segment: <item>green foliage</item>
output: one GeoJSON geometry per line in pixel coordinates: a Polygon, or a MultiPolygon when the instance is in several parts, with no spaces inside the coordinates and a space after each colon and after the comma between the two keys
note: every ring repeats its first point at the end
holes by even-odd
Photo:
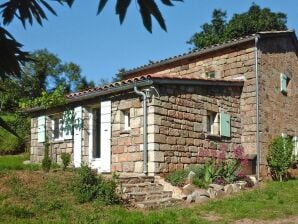
{"type": "Polygon", "coordinates": [[[286,14],[278,12],[278,13],[271,12],[270,8],[260,8],[260,6],[253,4],[248,11],[240,14],[234,14],[229,22],[226,21],[226,11],[223,11],[216,9],[213,11],[211,23],[206,23],[201,26],[202,30],[201,32],[195,33],[187,43],[193,45],[199,49],[224,42],[232,39],[241,37],[262,31],[282,30],[286,30],[287,28],[286,24],[287,20],[286,14]]]}
{"type": "Polygon", "coordinates": [[[225,183],[232,183],[238,178],[239,172],[240,172],[242,167],[240,166],[239,162],[235,159],[231,159],[222,163],[220,168],[219,169],[219,176],[223,178],[225,181],[225,183]]]}
{"type": "Polygon", "coordinates": [[[178,186],[182,187],[185,183],[185,181],[188,175],[189,171],[187,170],[177,170],[172,172],[168,175],[167,175],[165,179],[169,182],[174,186],[178,186]]]}
{"type": "Polygon", "coordinates": [[[237,221],[245,219],[260,223],[264,222],[280,222],[289,223],[294,222],[297,213],[298,201],[298,180],[291,180],[282,183],[278,182],[264,182],[261,188],[241,192],[238,194],[218,200],[210,200],[209,202],[192,206],[177,205],[170,208],[163,208],[146,211],[141,211],[134,209],[130,209],[117,205],[106,206],[98,200],[82,204],[76,203],[75,199],[70,191],[68,186],[74,174],[73,172],[65,172],[59,171],[46,176],[40,172],[16,172],[10,171],[1,175],[0,180],[1,191],[0,198],[0,223],[94,223],[145,223],[143,224],[163,223],[167,224],[174,223],[233,223],[237,221]],[[11,191],[9,185],[6,184],[13,174],[19,181],[27,197],[20,197],[11,191]],[[214,217],[219,217],[219,221],[210,221],[206,220],[206,214],[210,214],[214,217]]]}
{"type": "Polygon", "coordinates": [[[36,99],[30,100],[24,99],[20,101],[20,107],[24,109],[26,108],[30,108],[34,107],[43,106],[44,108],[48,108],[57,106],[65,104],[66,102],[64,95],[64,88],[63,86],[59,86],[59,87],[52,92],[53,93],[48,93],[45,91],[42,92],[40,97],[34,98],[36,99]]]}
{"type": "MultiPolygon", "coordinates": [[[[74,1],[75,0],[58,0],[49,2],[43,0],[39,1],[33,0],[29,0],[25,1],[21,0],[7,0],[6,2],[0,5],[0,15],[2,19],[0,22],[1,25],[7,26],[15,19],[19,20],[25,28],[28,22],[31,26],[34,21],[41,25],[43,24],[43,20],[47,20],[46,12],[49,12],[54,15],[58,15],[57,14],[52,5],[54,2],[71,7],[74,1]]],[[[18,42],[15,39],[8,31],[0,26],[0,47],[1,51],[0,60],[0,78],[9,78],[14,76],[19,77],[21,74],[21,65],[22,65],[31,60],[28,53],[21,50],[22,45],[18,42]]],[[[150,32],[152,32],[152,17],[154,17],[162,29],[166,30],[165,22],[158,6],[154,0],[140,0],[136,1],[139,7],[139,12],[142,18],[145,28],[150,32]]],[[[116,13],[119,17],[121,25],[122,24],[126,15],[127,10],[132,1],[127,1],[117,0],[116,5],[116,13]]],[[[108,0],[100,0],[99,3],[97,13],[98,14],[103,10],[108,0]]],[[[161,2],[163,6],[173,6],[173,1],[184,1],[182,0],[162,0],[161,2]]]]}
{"type": "Polygon", "coordinates": [[[115,191],[116,189],[116,183],[115,179],[106,179],[102,176],[98,176],[87,166],[83,166],[77,171],[77,175],[72,184],[72,190],[74,195],[80,203],[84,203],[97,199],[101,201],[106,204],[116,204],[120,202],[119,198],[115,191]]]}
{"type": "Polygon", "coordinates": [[[62,161],[63,165],[63,170],[65,170],[70,163],[71,159],[71,155],[68,153],[62,153],[61,156],[62,161]]]}
{"type": "Polygon", "coordinates": [[[28,119],[24,116],[20,114],[16,113],[3,113],[0,115],[0,119],[4,121],[6,126],[9,127],[9,130],[0,126],[0,155],[3,154],[14,154],[18,153],[23,152],[25,151],[26,143],[28,142],[29,138],[30,123],[28,119]],[[16,134],[11,134],[14,133],[16,134]]]}
{"type": "Polygon", "coordinates": [[[44,153],[44,157],[42,161],[42,168],[45,172],[49,172],[50,169],[52,164],[52,161],[49,155],[49,149],[50,145],[47,140],[44,145],[45,145],[44,153]]]}
{"type": "Polygon", "coordinates": [[[270,168],[272,175],[273,178],[278,180],[283,181],[288,169],[289,169],[293,162],[293,145],[292,140],[288,137],[283,138],[285,137],[278,136],[280,137],[275,138],[269,147],[269,150],[267,155],[267,159],[268,165],[270,168]]]}
{"type": "Polygon", "coordinates": [[[12,155],[0,156],[0,171],[15,170],[37,170],[41,167],[37,164],[23,164],[23,160],[24,161],[29,159],[27,155],[23,154],[19,154],[21,155],[12,155]]]}

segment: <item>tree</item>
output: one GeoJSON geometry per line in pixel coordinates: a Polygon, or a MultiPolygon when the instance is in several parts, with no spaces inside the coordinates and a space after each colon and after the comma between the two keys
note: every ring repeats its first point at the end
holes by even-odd
{"type": "Polygon", "coordinates": [[[128,71],[124,68],[120,68],[119,70],[118,68],[118,71],[115,75],[112,80],[113,82],[117,82],[123,80],[124,78],[124,74],[128,71]]]}
{"type": "MultiPolygon", "coordinates": [[[[25,29],[27,22],[32,26],[34,19],[38,24],[42,25],[43,20],[47,20],[46,10],[56,16],[57,14],[52,6],[45,0],[7,0],[6,2],[0,5],[0,14],[2,18],[2,24],[5,26],[9,25],[15,18],[21,22],[25,29]]],[[[12,76],[20,76],[21,72],[21,65],[31,59],[28,53],[21,50],[22,45],[5,29],[0,24],[0,78],[6,78],[12,76]]],[[[152,16],[156,19],[162,29],[166,31],[166,24],[157,4],[156,4],[154,0],[137,0],[137,2],[144,27],[150,32],[152,32],[152,16]]],[[[122,24],[125,18],[127,10],[132,1],[130,0],[117,0],[115,8],[116,13],[119,17],[120,23],[122,24]]],[[[54,2],[71,7],[75,0],[54,0],[50,2],[54,2]]],[[[99,0],[97,14],[100,14],[109,0],[99,0]]],[[[173,1],[184,1],[182,0],[161,0],[162,5],[173,6],[173,1]]]]}
{"type": "Polygon", "coordinates": [[[60,58],[56,55],[47,51],[46,49],[33,52],[31,57],[33,60],[25,63],[23,69],[21,78],[19,80],[20,86],[22,86],[23,92],[23,96],[29,99],[33,99],[40,96],[43,91],[48,92],[48,93],[53,91],[59,86],[63,86],[65,93],[76,91],[84,89],[94,85],[94,82],[88,82],[85,76],[81,76],[81,68],[73,62],[63,63],[60,58]]]}
{"type": "Polygon", "coordinates": [[[271,144],[270,143],[269,150],[267,156],[267,161],[271,171],[272,175],[273,178],[277,180],[283,181],[283,180],[286,175],[287,171],[290,167],[292,165],[293,159],[293,143],[291,138],[287,137],[283,137],[279,136],[280,137],[275,138],[271,144]]]}
{"type": "Polygon", "coordinates": [[[248,11],[240,14],[234,14],[229,22],[226,21],[226,12],[221,10],[217,9],[213,11],[211,23],[206,23],[201,26],[202,30],[201,32],[195,33],[187,43],[195,46],[194,47],[199,49],[227,41],[232,39],[241,37],[262,31],[283,30],[287,29],[286,22],[287,24],[287,18],[286,14],[278,12],[278,13],[271,12],[270,8],[265,8],[261,9],[259,5],[253,4],[248,11]]]}

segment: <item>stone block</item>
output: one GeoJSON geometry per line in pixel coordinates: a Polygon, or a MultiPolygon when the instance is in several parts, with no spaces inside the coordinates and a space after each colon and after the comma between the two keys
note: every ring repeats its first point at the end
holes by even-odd
{"type": "Polygon", "coordinates": [[[137,161],[136,163],[135,161],[134,168],[134,172],[137,173],[143,173],[143,161],[137,161]]]}
{"type": "Polygon", "coordinates": [[[148,161],[153,162],[163,162],[165,161],[165,157],[164,152],[160,151],[149,151],[148,156],[148,161]]]}
{"type": "Polygon", "coordinates": [[[188,185],[183,186],[182,191],[183,194],[188,195],[192,194],[195,190],[195,186],[191,184],[186,184],[188,185]]]}
{"type": "Polygon", "coordinates": [[[122,168],[123,172],[133,172],[134,170],[134,163],[132,162],[126,162],[122,164],[122,168]]]}
{"type": "Polygon", "coordinates": [[[159,164],[156,162],[148,162],[148,172],[151,173],[158,173],[159,171],[159,164]]]}

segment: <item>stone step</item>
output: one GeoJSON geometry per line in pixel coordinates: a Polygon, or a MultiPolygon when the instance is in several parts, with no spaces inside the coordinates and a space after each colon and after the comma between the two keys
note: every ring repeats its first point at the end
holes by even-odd
{"type": "Polygon", "coordinates": [[[142,209],[152,209],[165,207],[169,207],[174,205],[178,201],[177,199],[169,198],[161,198],[163,199],[154,200],[150,200],[137,203],[135,203],[135,206],[142,209]]]}
{"type": "Polygon", "coordinates": [[[121,191],[123,193],[140,192],[145,192],[154,191],[163,190],[163,186],[161,184],[145,182],[146,183],[130,184],[125,183],[120,185],[121,191]]]}
{"type": "Polygon", "coordinates": [[[172,196],[172,192],[170,191],[153,191],[149,192],[135,192],[129,193],[127,194],[127,198],[131,201],[136,202],[134,203],[140,202],[156,200],[158,200],[166,198],[171,198],[172,196]]]}
{"type": "Polygon", "coordinates": [[[121,184],[125,184],[123,183],[130,184],[134,184],[148,182],[153,183],[154,181],[154,177],[152,176],[120,176],[118,179],[118,183],[121,184]]]}

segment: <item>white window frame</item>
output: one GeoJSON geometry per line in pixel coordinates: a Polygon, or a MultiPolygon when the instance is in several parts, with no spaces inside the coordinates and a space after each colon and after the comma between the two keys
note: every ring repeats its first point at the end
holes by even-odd
{"type": "Polygon", "coordinates": [[[207,133],[211,135],[220,135],[219,130],[219,113],[212,111],[207,111],[207,133]]]}
{"type": "Polygon", "coordinates": [[[131,121],[130,110],[125,110],[124,112],[123,110],[124,120],[124,130],[131,130],[131,126],[129,125],[131,125],[131,121]]]}
{"type": "Polygon", "coordinates": [[[59,141],[64,140],[63,135],[63,122],[62,115],[57,115],[52,118],[52,128],[53,134],[52,132],[52,137],[54,141],[59,141]],[[58,131],[59,135],[57,138],[55,135],[56,131],[55,128],[58,127],[54,124],[58,121],[59,122],[58,129],[59,127],[58,131]]]}

